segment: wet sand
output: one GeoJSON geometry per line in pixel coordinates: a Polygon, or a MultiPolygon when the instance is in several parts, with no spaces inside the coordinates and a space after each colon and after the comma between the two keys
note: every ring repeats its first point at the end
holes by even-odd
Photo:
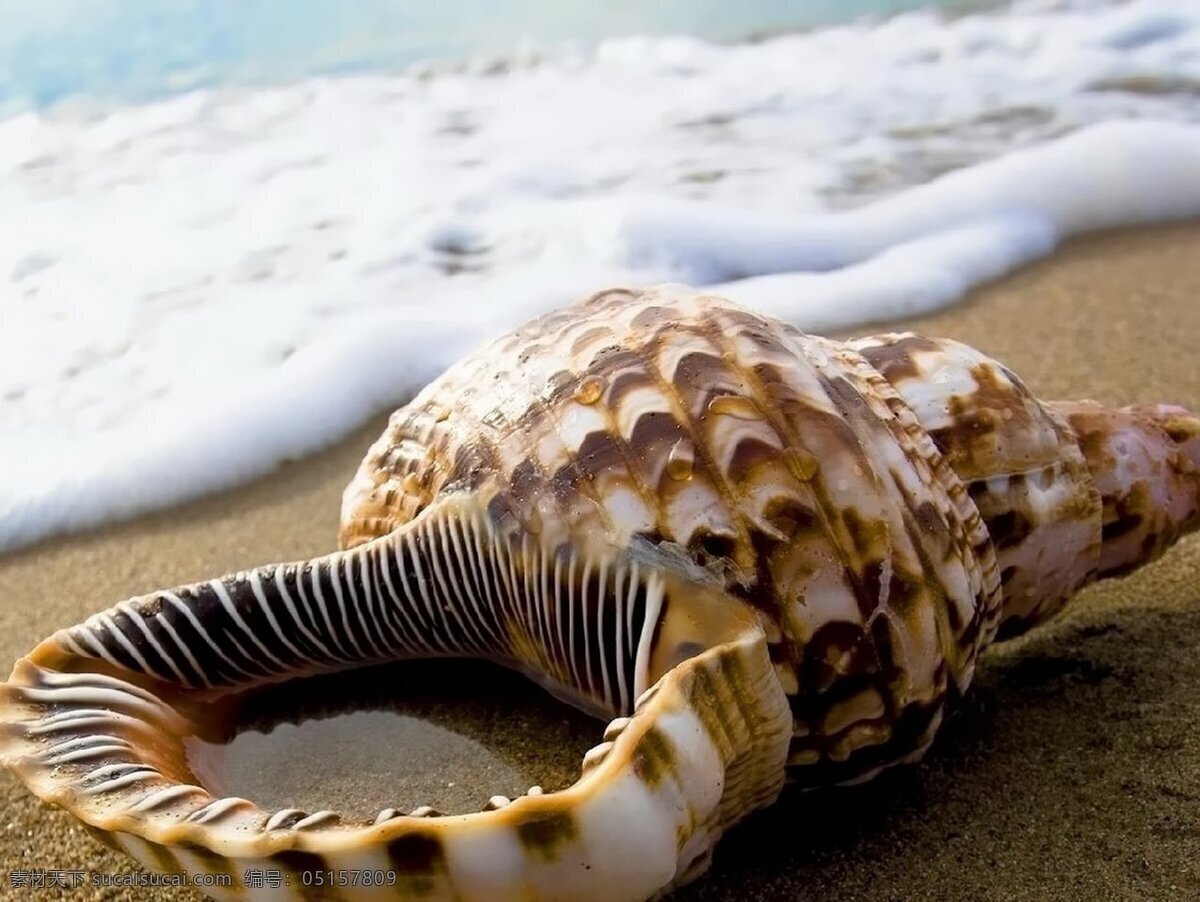
{"type": "MultiPolygon", "coordinates": [[[[709,876],[676,894],[680,900],[755,899],[1196,899],[1200,895],[1200,539],[1192,536],[1161,561],[1127,579],[1092,587],[1054,624],[990,652],[960,712],[948,721],[926,761],[855,788],[790,795],[725,837],[709,876]]],[[[1051,259],[983,289],[950,311],[903,326],[970,342],[1008,363],[1041,397],[1093,397],[1109,403],[1172,401],[1200,408],[1200,224],[1100,235],[1069,244],[1051,259]]],[[[0,670],[45,635],[123,597],[263,562],[316,555],[333,547],[341,490],[385,420],[381,418],[321,455],[285,465],[264,480],[175,509],[77,536],[58,537],[0,558],[0,670]]],[[[406,747],[388,717],[371,717],[391,770],[336,775],[362,795],[390,804],[396,780],[408,794],[436,796],[461,781],[453,806],[509,787],[484,787],[488,774],[540,778],[547,787],[572,776],[573,763],[600,732],[529,687],[473,671],[456,681],[432,664],[395,667],[372,682],[370,708],[424,717],[468,738],[451,754],[427,737],[406,747]],[[499,762],[491,771],[472,755],[499,762]]],[[[0,898],[52,898],[55,891],[10,890],[7,874],[18,867],[128,873],[134,865],[90,839],[68,816],[33,799],[10,775],[0,775],[0,898]]],[[[65,898],[146,899],[145,891],[82,888],[65,898]]],[[[349,679],[331,686],[330,698],[359,697],[363,686],[349,679]]],[[[155,895],[159,899],[197,899],[187,890],[155,895]]],[[[322,759],[313,765],[311,781],[327,781],[322,759]]]]}

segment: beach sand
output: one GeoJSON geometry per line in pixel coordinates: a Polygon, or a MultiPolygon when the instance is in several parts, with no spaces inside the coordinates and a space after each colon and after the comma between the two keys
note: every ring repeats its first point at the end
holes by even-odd
{"type": "MultiPolygon", "coordinates": [[[[990,652],[960,712],[947,722],[926,761],[855,788],[786,796],[724,838],[710,875],[677,895],[687,900],[746,899],[1195,899],[1200,891],[1200,537],[1191,537],[1158,563],[1128,578],[1091,588],[1054,624],[990,652]]],[[[1043,398],[1093,397],[1109,403],[1172,401],[1200,408],[1200,223],[1099,235],[1070,243],[1052,258],[974,293],[967,303],[904,326],[962,339],[1005,361],[1043,398]]],[[[127,596],[267,561],[307,557],[333,548],[341,491],[384,421],[381,417],[332,450],[282,467],[259,482],[174,509],[0,556],[0,669],[53,630],[127,596]]],[[[448,681],[446,667],[408,666],[370,684],[372,698],[395,694],[399,710],[428,717],[488,746],[489,751],[447,753],[430,739],[378,750],[403,777],[403,793],[445,798],[449,782],[464,781],[473,799],[491,774],[547,774],[544,785],[570,779],[598,730],[517,684],[468,670],[469,679],[448,681]],[[464,715],[456,703],[474,695],[464,715]]],[[[66,814],[39,803],[6,772],[0,775],[0,898],[50,898],[54,893],[9,889],[12,869],[85,869],[88,876],[131,871],[134,866],[89,838],[66,814]]],[[[318,750],[307,787],[354,783],[376,805],[392,804],[398,791],[384,772],[335,774],[341,758],[322,760],[318,750]]],[[[195,899],[191,891],[85,889],[63,894],[69,899],[195,899]]],[[[352,697],[359,689],[350,681],[335,690],[352,697]]]]}

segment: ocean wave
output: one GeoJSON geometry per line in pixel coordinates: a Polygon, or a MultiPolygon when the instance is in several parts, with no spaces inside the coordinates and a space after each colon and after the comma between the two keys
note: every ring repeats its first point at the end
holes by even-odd
{"type": "Polygon", "coordinates": [[[1064,236],[1091,229],[1200,215],[1200,71],[1200,12],[1169,3],[1135,0],[1128,3],[1026,4],[998,13],[945,20],[928,12],[727,46],[683,38],[630,38],[504,70],[313,79],[271,89],[204,91],[100,114],[27,112],[0,122],[0,548],[174,502],[263,473],[280,461],[334,441],[373,413],[404,400],[464,350],[522,319],[607,285],[681,281],[708,286],[815,331],[926,312],[1049,250],[1064,236]]]}

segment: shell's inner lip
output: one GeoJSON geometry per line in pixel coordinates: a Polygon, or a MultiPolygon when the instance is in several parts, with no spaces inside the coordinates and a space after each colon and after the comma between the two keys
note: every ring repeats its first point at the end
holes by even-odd
{"type": "Polygon", "coordinates": [[[568,787],[579,778],[581,758],[596,742],[602,723],[558,701],[519,674],[485,661],[440,660],[403,662],[296,680],[224,698],[208,707],[211,715],[185,743],[188,764],[203,786],[215,795],[247,798],[265,810],[336,811],[348,820],[371,821],[382,809],[393,808],[405,812],[427,806],[447,815],[480,811],[494,795],[518,798],[536,784],[548,792],[568,787]]]}

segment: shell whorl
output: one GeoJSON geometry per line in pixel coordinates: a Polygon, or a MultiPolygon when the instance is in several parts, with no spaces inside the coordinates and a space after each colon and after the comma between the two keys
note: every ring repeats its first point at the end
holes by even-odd
{"type": "Polygon", "coordinates": [[[947,693],[966,689],[979,650],[994,632],[1000,616],[997,569],[987,533],[962,483],[893,386],[853,347],[809,335],[714,296],[663,288],[648,292],[607,291],[506,336],[456,366],[395,415],[344,495],[342,541],[348,547],[397,528],[443,493],[467,490],[484,502],[502,530],[538,534],[555,547],[597,542],[618,547],[650,546],[679,555],[761,611],[779,676],[793,701],[796,725],[790,756],[805,780],[858,779],[887,763],[916,755],[933,737],[947,693]]]}

